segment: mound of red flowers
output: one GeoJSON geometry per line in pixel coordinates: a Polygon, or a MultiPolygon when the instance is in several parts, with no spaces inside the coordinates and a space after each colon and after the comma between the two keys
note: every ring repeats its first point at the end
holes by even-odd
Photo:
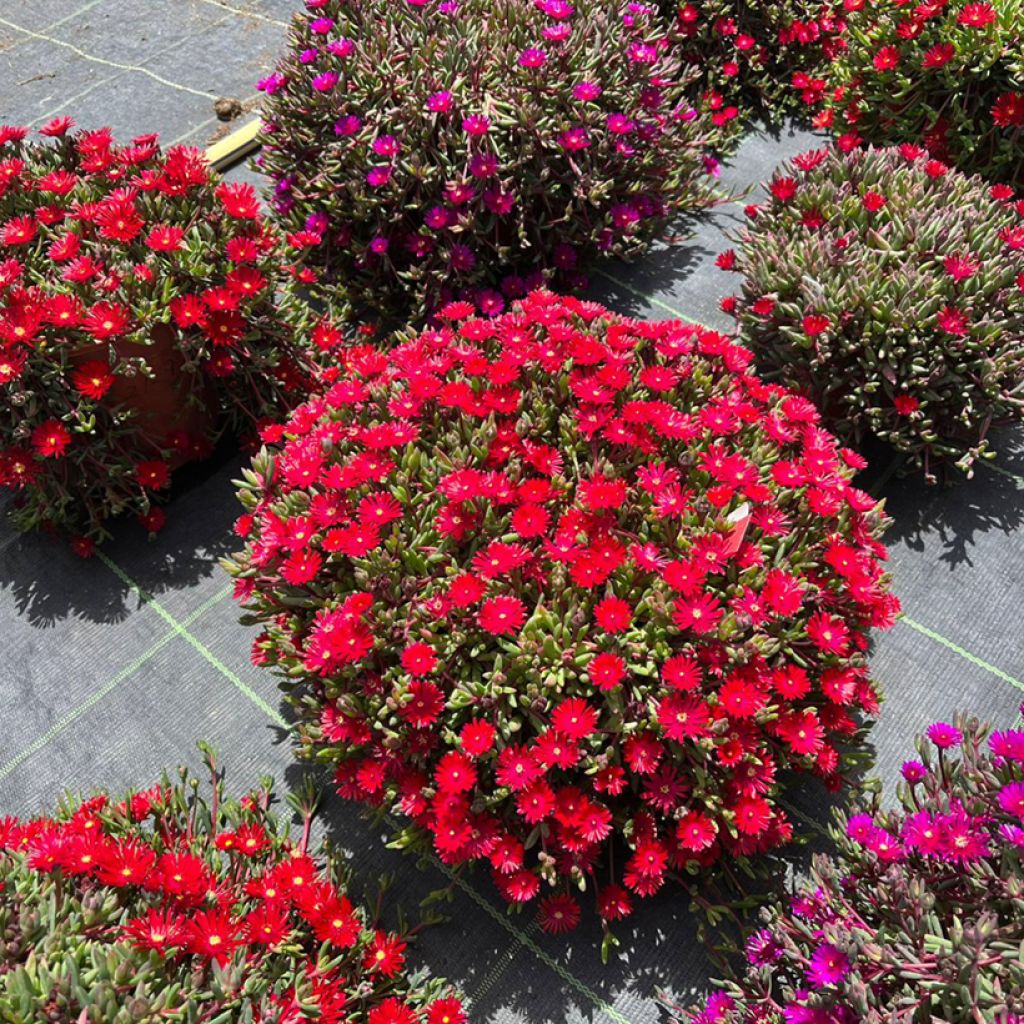
{"type": "Polygon", "coordinates": [[[106,535],[104,520],[120,512],[135,512],[150,532],[160,529],[165,515],[155,504],[178,464],[207,455],[222,430],[251,431],[261,418],[288,409],[290,395],[303,387],[308,366],[280,315],[275,293],[282,281],[279,238],[263,221],[252,186],[216,181],[201,150],[177,145],[162,153],[154,135],[116,146],[109,130],[73,132],[69,118],[58,118],[41,129],[43,140],[29,140],[27,128],[0,126],[0,484],[18,492],[13,519],[20,528],[60,527],[78,534],[81,552],[106,535]]]}
{"type": "Polygon", "coordinates": [[[227,798],[215,771],[213,800],[201,799],[198,780],[184,774],[177,785],[167,781],[115,803],[103,794],[62,810],[57,816],[27,820],[0,818],[0,1005],[9,1024],[178,1020],[194,1022],[272,1021],[289,1024],[315,1019],[323,1024],[463,1024],[466,1018],[460,1001],[442,981],[410,981],[405,972],[407,937],[384,931],[346,897],[336,862],[317,863],[307,849],[314,798],[296,800],[306,825],[297,844],[268,810],[272,797],[268,782],[239,801],[227,798]]]}
{"type": "Polygon", "coordinates": [[[926,1021],[938,1024],[984,1021],[1012,1024],[1024,1022],[1024,904],[1022,900],[1024,839],[1024,732],[1014,728],[992,732],[974,720],[932,724],[918,743],[920,758],[904,762],[897,807],[884,810],[877,795],[867,808],[853,808],[838,818],[835,854],[817,858],[809,878],[785,904],[771,908],[764,925],[747,938],[745,966],[725,987],[711,995],[702,1009],[682,1014],[687,1024],[891,1024],[896,1021],[926,1021]]]}
{"type": "Polygon", "coordinates": [[[402,843],[423,839],[449,864],[484,861],[503,897],[519,905],[539,898],[542,926],[557,933],[581,917],[574,891],[589,890],[606,922],[629,915],[634,899],[660,890],[669,872],[770,850],[789,839],[791,826],[779,804],[784,770],[804,770],[838,783],[845,745],[855,746],[860,717],[877,709],[877,693],[865,667],[866,631],[891,624],[899,608],[882,568],[882,511],[850,481],[861,460],[820,427],[812,404],[751,374],[751,353],[727,337],[683,322],[642,323],[612,314],[598,305],[535,291],[507,315],[482,321],[462,302],[442,310],[443,327],[398,340],[392,352],[356,347],[330,390],[297,409],[287,425],[270,429],[242,489],[244,551],[226,564],[237,578],[236,595],[265,627],[254,646],[254,662],[278,667],[298,711],[302,754],[336,764],[339,792],[411,819],[402,843]]]}

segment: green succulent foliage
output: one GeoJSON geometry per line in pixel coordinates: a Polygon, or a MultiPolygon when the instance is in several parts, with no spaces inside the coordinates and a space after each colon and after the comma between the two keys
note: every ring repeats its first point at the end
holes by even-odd
{"type": "Polygon", "coordinates": [[[458,4],[331,1],[296,20],[287,52],[262,87],[266,93],[260,167],[273,181],[269,202],[288,229],[314,231],[306,262],[324,270],[319,291],[402,321],[456,297],[502,302],[489,290],[502,286],[506,297],[525,294],[520,276],[561,274],[561,284],[579,284],[578,272],[599,255],[633,256],[643,251],[669,217],[705,210],[717,195],[705,161],[733,127],[715,126],[686,103],[688,79],[662,20],[651,12],[596,0],[529,2],[518,0],[467,0],[458,4]],[[490,122],[484,134],[467,133],[463,121],[482,116],[490,122]],[[482,157],[496,161],[486,175],[474,172],[473,160],[482,157]],[[586,145],[565,145],[566,134],[584,132],[586,145]],[[523,64],[525,52],[541,53],[539,65],[523,64]],[[367,180],[374,169],[388,175],[384,184],[367,180]],[[395,141],[398,149],[374,147],[383,138],[395,141]]]}
{"type": "Polygon", "coordinates": [[[1008,190],[990,189],[981,179],[960,174],[922,156],[913,148],[816,152],[781,166],[769,185],[770,201],[752,211],[754,217],[739,236],[735,268],[744,278],[734,311],[762,369],[808,395],[817,403],[835,431],[857,443],[870,434],[895,447],[930,476],[933,465],[947,459],[968,473],[978,457],[990,457],[989,436],[991,426],[1020,418],[1024,409],[1024,221],[1008,190]]]}
{"type": "Polygon", "coordinates": [[[981,4],[967,0],[945,0],[913,5],[896,0],[847,0],[847,45],[830,67],[833,91],[830,101],[835,113],[835,130],[881,146],[909,141],[924,143],[935,156],[993,180],[1024,187],[1024,3],[1020,0],[999,0],[981,4]],[[978,12],[986,7],[992,15],[978,12]]]}
{"type": "Polygon", "coordinates": [[[749,0],[676,0],[661,5],[675,22],[675,31],[682,47],[685,64],[698,72],[695,86],[706,101],[714,96],[771,117],[788,114],[806,118],[820,108],[829,80],[829,65],[844,48],[845,22],[841,0],[780,0],[774,3],[749,0]]]}

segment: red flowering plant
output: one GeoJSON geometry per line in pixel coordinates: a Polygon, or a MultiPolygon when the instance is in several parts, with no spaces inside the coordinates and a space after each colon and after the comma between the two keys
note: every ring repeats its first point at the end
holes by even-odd
{"type": "Polygon", "coordinates": [[[401,317],[433,311],[451,297],[468,298],[490,315],[552,272],[566,285],[576,285],[587,262],[600,253],[629,256],[640,252],[671,216],[703,210],[715,202],[713,149],[731,124],[726,111],[702,117],[684,100],[686,82],[661,20],[641,5],[567,0],[373,0],[353,5],[342,0],[306,0],[307,13],[297,18],[286,57],[260,87],[265,93],[263,151],[257,162],[273,181],[270,205],[307,249],[308,263],[324,268],[324,282],[356,304],[401,317]]]}
{"type": "Polygon", "coordinates": [[[214,770],[212,801],[201,798],[198,781],[183,770],[180,784],[168,780],[116,802],[103,795],[63,806],[55,816],[28,820],[0,819],[0,1006],[9,1024],[115,1024],[172,1019],[190,1023],[254,1021],[292,1024],[313,1019],[328,1024],[464,1024],[461,1000],[441,981],[409,978],[404,967],[408,935],[388,932],[348,899],[337,860],[315,860],[307,850],[316,797],[301,791],[292,800],[305,825],[299,842],[290,840],[287,827],[268,811],[272,796],[269,778],[239,802],[225,797],[222,781],[214,770]]]}
{"type": "Polygon", "coordinates": [[[177,464],[206,455],[222,429],[251,430],[258,419],[287,407],[289,395],[304,381],[304,360],[277,308],[274,291],[280,282],[278,238],[262,219],[253,187],[216,181],[201,151],[178,145],[161,152],[153,135],[116,146],[108,129],[72,133],[70,119],[60,118],[40,130],[47,140],[30,141],[26,129],[0,126],[0,484],[19,492],[12,518],[23,529],[58,526],[79,534],[82,553],[105,535],[104,520],[118,512],[133,511],[151,532],[161,528],[165,514],[155,504],[177,464]]]}
{"type": "Polygon", "coordinates": [[[975,0],[933,0],[909,5],[905,0],[845,0],[848,45],[831,65],[829,103],[841,142],[851,144],[860,139],[880,145],[908,142],[924,144],[935,157],[996,181],[1024,187],[1024,4],[1019,0],[980,3],[975,0]]]}
{"type": "Polygon", "coordinates": [[[1024,936],[1024,731],[989,731],[971,719],[955,724],[935,723],[918,743],[920,757],[903,765],[898,807],[884,810],[877,795],[867,807],[841,815],[834,831],[836,853],[816,858],[810,877],[789,900],[766,911],[764,925],[748,937],[744,968],[699,1011],[678,1012],[686,1024],[887,1024],[898,1021],[960,1022],[979,1021],[1018,1024],[1024,1019],[1024,963],[1020,952],[1024,936]]]}
{"type": "Polygon", "coordinates": [[[780,167],[768,185],[769,202],[753,208],[736,253],[728,252],[720,264],[743,274],[742,294],[725,305],[735,313],[762,369],[812,398],[836,432],[857,442],[870,433],[901,450],[932,479],[935,462],[948,459],[967,472],[978,457],[991,457],[988,436],[991,425],[1019,418],[1024,410],[1024,205],[1007,186],[987,186],[981,179],[957,173],[911,144],[895,149],[809,152],[780,167]]]}
{"type": "Polygon", "coordinates": [[[845,26],[841,0],[783,0],[774,4],[757,0],[688,0],[670,5],[676,20],[676,31],[682,41],[685,64],[696,68],[703,102],[718,110],[739,103],[776,118],[781,111],[806,117],[819,127],[827,127],[832,118],[822,107],[826,90],[830,87],[828,65],[845,48],[845,26]]]}
{"type": "Polygon", "coordinates": [[[239,598],[265,628],[254,643],[253,662],[277,667],[299,715],[300,755],[336,765],[339,792],[412,820],[396,843],[431,847],[446,864],[488,863],[502,897],[519,906],[538,899],[542,927],[556,933],[573,927],[582,913],[572,890],[591,890],[605,924],[630,914],[634,898],[659,891],[670,873],[771,850],[789,840],[792,827],[779,803],[786,770],[807,771],[838,784],[845,752],[856,753],[860,717],[875,713],[879,697],[865,666],[868,627],[890,625],[899,609],[882,568],[881,507],[849,481],[860,460],[822,429],[811,403],[752,376],[750,352],[723,335],[679,321],[642,324],[596,305],[537,291],[498,319],[472,319],[472,305],[457,302],[440,312],[444,327],[401,339],[392,352],[354,350],[345,376],[271,430],[242,487],[244,552],[227,561],[239,598]]]}

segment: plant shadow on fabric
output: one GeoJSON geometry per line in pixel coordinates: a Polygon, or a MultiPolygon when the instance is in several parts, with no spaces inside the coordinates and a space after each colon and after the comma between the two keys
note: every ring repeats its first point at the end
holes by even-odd
{"type": "MultiPolygon", "coordinates": [[[[168,524],[152,544],[147,541],[145,530],[130,517],[112,524],[114,539],[100,549],[157,600],[163,592],[184,590],[218,573],[217,560],[238,545],[230,527],[237,514],[231,481],[237,474],[237,457],[231,456],[186,469],[178,473],[168,508],[168,524]]],[[[73,553],[63,538],[41,534],[19,534],[6,522],[0,522],[0,591],[10,592],[6,602],[37,627],[47,628],[72,615],[92,622],[113,623],[125,621],[139,604],[139,595],[95,557],[83,560],[73,553]]]]}
{"type": "MultiPolygon", "coordinates": [[[[530,1024],[561,1024],[573,1008],[587,1020],[611,1020],[601,1006],[632,1006],[625,1015],[630,1023],[658,1019],[655,1001],[660,991],[695,996],[722,972],[698,940],[698,917],[689,910],[690,896],[675,882],[650,899],[641,901],[632,917],[615,928],[620,944],[604,965],[599,958],[602,934],[598,917],[588,905],[580,925],[568,936],[547,936],[536,927],[531,912],[508,915],[485,870],[468,869],[459,874],[461,885],[452,881],[432,857],[416,860],[416,854],[389,849],[384,845],[393,833],[387,822],[377,823],[357,805],[335,796],[330,774],[295,762],[284,772],[288,790],[297,786],[311,771],[325,793],[316,824],[333,846],[347,852],[357,881],[367,889],[355,894],[368,901],[380,876],[390,876],[387,902],[393,915],[398,907],[414,925],[427,913],[436,913],[444,919],[420,933],[413,953],[434,972],[441,972],[472,999],[472,1019],[480,1024],[514,1017],[530,1024]],[[425,911],[418,904],[447,889],[450,898],[431,901],[425,911]],[[667,963],[660,952],[665,948],[677,951],[667,963]],[[551,961],[567,971],[573,981],[553,969],[551,961]],[[481,905],[481,899],[493,907],[493,915],[481,905]],[[514,932],[525,936],[530,948],[514,932]]],[[[811,855],[823,848],[822,830],[829,825],[836,800],[819,785],[809,785],[796,801],[795,830],[806,842],[792,845],[780,856],[770,858],[775,883],[808,872],[811,855]]],[[[292,710],[282,703],[281,710],[291,720],[292,710]]]]}
{"type": "MultiPolygon", "coordinates": [[[[1018,479],[988,463],[977,467],[972,480],[958,479],[950,486],[928,486],[917,473],[891,480],[884,488],[887,512],[895,520],[887,535],[887,542],[892,546],[905,545],[913,551],[922,552],[928,546],[941,545],[942,551],[937,557],[952,570],[963,564],[974,566],[972,550],[978,542],[979,535],[995,530],[1007,536],[1024,525],[1024,477],[1018,479]]],[[[1020,445],[1022,431],[1016,429],[1013,440],[999,438],[995,445],[998,456],[995,466],[1001,466],[1005,461],[1004,451],[1020,445]]],[[[1021,466],[1015,466],[1015,472],[1021,474],[1021,466]]]]}

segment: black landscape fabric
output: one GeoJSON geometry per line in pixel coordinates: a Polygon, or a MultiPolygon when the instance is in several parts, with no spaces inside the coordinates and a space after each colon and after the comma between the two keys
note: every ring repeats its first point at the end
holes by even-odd
{"type": "MultiPolygon", "coordinates": [[[[292,761],[284,711],[271,677],[248,662],[253,631],[241,626],[218,558],[236,545],[230,526],[238,512],[233,485],[242,457],[228,452],[178,488],[164,533],[151,545],[137,523],[123,523],[101,557],[82,562],[51,537],[18,535],[0,524],[0,707],[0,816],[47,810],[64,789],[142,787],[178,763],[200,764],[194,741],[204,737],[218,749],[230,783],[240,790],[269,772],[284,790],[305,770],[292,761]]],[[[1024,434],[1002,435],[997,462],[978,468],[975,481],[953,489],[928,488],[916,477],[887,476],[888,460],[874,466],[864,482],[885,497],[895,524],[888,537],[897,591],[907,614],[892,630],[876,637],[873,666],[887,698],[873,738],[880,776],[892,786],[915,732],[964,708],[1005,727],[1016,719],[1024,693],[1024,637],[1019,618],[1024,576],[1024,434]]],[[[255,79],[267,71],[285,32],[292,0],[146,0],[144,17],[135,0],[49,1],[0,10],[0,113],[5,121],[37,124],[59,113],[70,113],[84,126],[110,125],[128,135],[159,129],[164,139],[205,145],[218,126],[211,105],[221,95],[252,101],[255,79]]],[[[448,922],[426,930],[415,943],[421,960],[466,989],[474,1021],[508,1024],[645,1024],[661,1019],[654,992],[660,988],[683,1000],[705,986],[712,968],[695,938],[695,925],[677,891],[643,903],[621,935],[621,954],[602,967],[595,924],[587,921],[568,939],[542,935],[527,916],[509,915],[482,872],[455,880],[429,859],[419,871],[413,858],[386,849],[387,830],[331,796],[320,827],[348,855],[365,892],[390,875],[389,912],[401,904],[411,916],[430,892],[449,889],[450,902],[438,903],[448,922]]],[[[594,277],[593,296],[623,313],[650,318],[681,316],[725,329],[730,324],[717,305],[734,281],[713,262],[741,221],[743,197],[692,226],[689,240],[660,246],[640,265],[607,264],[594,277]]],[[[820,142],[804,132],[751,133],[722,179],[737,192],[766,178],[778,161],[820,142]]],[[[809,820],[827,821],[827,796],[811,785],[795,802],[809,820]]]]}

